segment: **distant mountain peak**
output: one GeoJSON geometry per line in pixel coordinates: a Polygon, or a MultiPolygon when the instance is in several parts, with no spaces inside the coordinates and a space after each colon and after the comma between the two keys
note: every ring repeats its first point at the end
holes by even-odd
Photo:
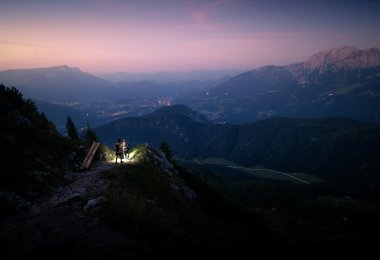
{"type": "Polygon", "coordinates": [[[29,98],[47,101],[61,101],[87,99],[91,97],[95,97],[103,96],[108,93],[109,89],[105,89],[112,83],[98,78],[75,67],[70,67],[67,65],[59,65],[61,66],[49,67],[44,67],[28,69],[21,69],[4,71],[0,72],[0,82],[7,85],[16,87],[22,91],[25,96],[29,98]]]}
{"type": "Polygon", "coordinates": [[[79,68],[75,67],[70,67],[67,65],[59,65],[61,66],[57,66],[46,68],[47,69],[52,71],[63,72],[81,72],[83,73],[79,68]]]}
{"type": "Polygon", "coordinates": [[[185,116],[193,120],[194,121],[207,124],[211,122],[206,116],[196,111],[195,111],[184,105],[178,104],[175,105],[167,106],[162,107],[147,115],[146,117],[163,117],[175,115],[180,115],[185,116]]]}
{"type": "Polygon", "coordinates": [[[59,68],[66,69],[70,69],[70,67],[69,66],[65,64],[66,65],[61,65],[50,67],[53,68],[59,68]]]}
{"type": "Polygon", "coordinates": [[[348,68],[351,69],[356,69],[373,67],[380,66],[380,52],[378,48],[360,49],[355,47],[347,46],[339,46],[326,51],[315,54],[303,63],[304,69],[317,70],[323,72],[327,70],[336,70],[348,68]]]}

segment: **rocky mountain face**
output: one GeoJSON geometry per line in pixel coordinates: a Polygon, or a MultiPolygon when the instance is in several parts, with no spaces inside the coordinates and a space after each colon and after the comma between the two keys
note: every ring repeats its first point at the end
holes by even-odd
{"type": "Polygon", "coordinates": [[[304,62],[283,66],[267,66],[235,76],[226,82],[195,97],[188,100],[186,104],[208,116],[211,120],[238,123],[251,122],[260,119],[276,116],[301,117],[322,117],[341,116],[359,120],[380,121],[380,51],[376,48],[363,50],[352,47],[343,46],[315,54],[304,62]]]}
{"type": "MultiPolygon", "coordinates": [[[[343,79],[338,72],[343,71],[347,74],[354,73],[358,70],[363,70],[373,68],[380,67],[380,52],[378,48],[364,49],[364,50],[353,47],[345,46],[341,46],[315,54],[305,61],[301,63],[285,66],[285,69],[288,70],[301,86],[306,86],[311,84],[320,82],[323,77],[328,73],[332,74],[337,73],[336,77],[339,80],[343,79]],[[312,77],[312,75],[318,75],[318,77],[312,77]]],[[[355,76],[361,76],[357,74],[355,76]]]]}
{"type": "Polygon", "coordinates": [[[345,46],[340,46],[327,51],[321,52],[314,55],[309,58],[309,59],[302,63],[304,69],[324,71],[329,70],[352,69],[360,69],[369,68],[373,67],[380,66],[380,52],[378,48],[364,49],[364,50],[353,47],[345,46]]]}

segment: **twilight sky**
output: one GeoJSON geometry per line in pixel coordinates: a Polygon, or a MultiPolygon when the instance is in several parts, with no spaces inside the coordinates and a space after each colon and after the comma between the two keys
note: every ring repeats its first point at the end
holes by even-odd
{"type": "Polygon", "coordinates": [[[110,73],[118,71],[134,72],[173,71],[183,71],[195,69],[247,69],[270,64],[281,65],[302,61],[317,52],[341,45],[348,45],[361,48],[380,47],[380,1],[370,0],[240,0],[0,0],[0,71],[8,69],[56,66],[66,64],[94,74],[110,73]]]}

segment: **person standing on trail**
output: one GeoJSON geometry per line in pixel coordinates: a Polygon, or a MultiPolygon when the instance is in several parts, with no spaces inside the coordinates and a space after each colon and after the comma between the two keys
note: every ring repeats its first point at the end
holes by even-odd
{"type": "Polygon", "coordinates": [[[121,163],[123,162],[123,158],[122,143],[120,137],[115,144],[115,149],[116,159],[115,163],[117,163],[117,159],[120,158],[121,163]]]}
{"type": "Polygon", "coordinates": [[[129,156],[128,151],[129,149],[127,141],[124,139],[123,138],[122,145],[122,151],[124,159],[128,159],[129,156]]]}

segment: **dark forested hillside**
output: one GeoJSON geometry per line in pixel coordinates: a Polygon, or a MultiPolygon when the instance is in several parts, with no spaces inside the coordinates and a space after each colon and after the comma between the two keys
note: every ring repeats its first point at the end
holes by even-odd
{"type": "Polygon", "coordinates": [[[0,178],[0,189],[21,192],[34,191],[44,186],[50,181],[52,181],[62,174],[62,170],[64,167],[66,155],[71,148],[69,142],[60,136],[56,130],[55,126],[47,120],[44,114],[39,113],[34,103],[30,100],[25,100],[20,92],[14,88],[10,88],[0,85],[0,163],[1,167],[0,178]]]}
{"type": "Polygon", "coordinates": [[[306,172],[352,187],[374,191],[377,189],[371,186],[379,182],[378,172],[380,167],[380,125],[373,123],[364,123],[342,118],[318,119],[302,119],[274,118],[243,125],[217,124],[200,124],[183,115],[168,114],[169,116],[137,118],[124,118],[99,127],[95,129],[97,133],[103,141],[110,145],[119,137],[126,138],[131,143],[147,143],[158,148],[163,139],[171,146],[175,155],[181,157],[189,159],[197,158],[218,157],[246,166],[262,165],[268,168],[289,172],[306,172]]]}

